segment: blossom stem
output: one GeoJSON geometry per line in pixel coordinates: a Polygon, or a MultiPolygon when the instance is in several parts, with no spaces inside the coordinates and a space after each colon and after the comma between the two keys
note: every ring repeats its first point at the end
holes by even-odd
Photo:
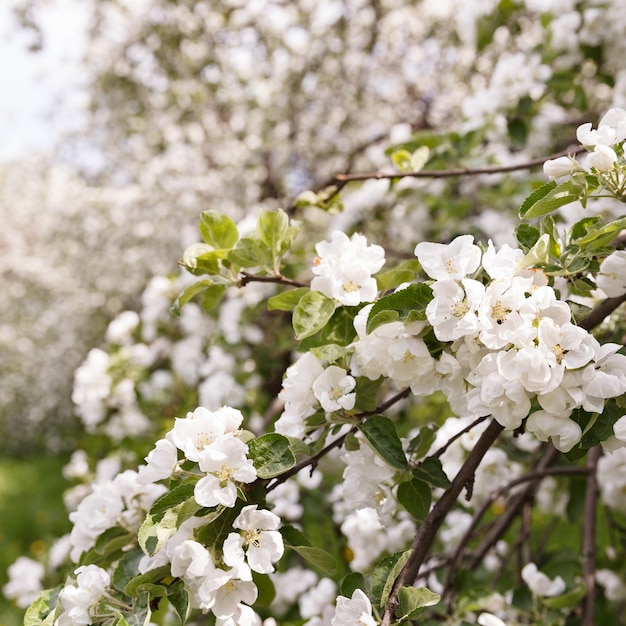
{"type": "Polygon", "coordinates": [[[475,445],[449,487],[438,501],[419,527],[412,544],[412,552],[407,562],[400,572],[394,584],[382,619],[381,626],[389,626],[395,622],[394,617],[398,602],[398,594],[401,587],[413,584],[418,576],[420,567],[424,561],[431,547],[433,541],[448,513],[457,501],[458,497],[462,490],[473,478],[475,472],[484,456],[505,428],[496,421],[492,420],[475,445]]]}
{"type": "Polygon", "coordinates": [[[586,588],[582,626],[594,626],[595,594],[595,571],[596,567],[595,558],[596,547],[595,543],[596,523],[596,513],[598,497],[598,487],[596,469],[601,452],[600,445],[589,450],[587,461],[588,474],[586,484],[582,549],[582,558],[583,576],[586,588]]]}

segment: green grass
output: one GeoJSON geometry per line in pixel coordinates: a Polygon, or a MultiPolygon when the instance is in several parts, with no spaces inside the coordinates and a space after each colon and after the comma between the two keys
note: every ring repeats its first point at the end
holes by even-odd
{"type": "MultiPolygon", "coordinates": [[[[68,515],[62,501],[62,494],[68,485],[61,476],[61,469],[67,460],[63,458],[44,457],[29,459],[0,459],[0,547],[0,588],[8,581],[7,568],[20,555],[36,558],[52,544],[55,539],[70,530],[68,515]]],[[[22,623],[23,611],[12,606],[0,592],[0,626],[17,626],[22,623]]]]}

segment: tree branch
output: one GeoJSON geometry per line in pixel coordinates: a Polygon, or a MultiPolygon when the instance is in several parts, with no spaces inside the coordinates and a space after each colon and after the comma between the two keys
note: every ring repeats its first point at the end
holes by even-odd
{"type": "Polygon", "coordinates": [[[602,302],[590,312],[588,316],[579,322],[578,321],[578,326],[588,331],[591,330],[597,326],[607,317],[623,303],[626,302],[626,294],[618,297],[608,298],[602,302]]]}
{"type": "Polygon", "coordinates": [[[478,548],[469,565],[470,569],[477,567],[481,562],[486,554],[501,537],[506,531],[517,515],[520,509],[527,500],[532,497],[541,479],[542,473],[547,467],[551,465],[559,453],[554,447],[550,446],[536,467],[536,472],[537,476],[532,479],[525,488],[510,500],[506,510],[493,526],[488,534],[478,548]]]}
{"type": "Polygon", "coordinates": [[[517,486],[531,481],[540,480],[548,476],[563,475],[576,475],[585,474],[591,471],[586,467],[575,467],[565,466],[567,467],[542,468],[544,469],[529,472],[522,477],[512,480],[506,484],[492,492],[490,495],[475,513],[471,523],[462,538],[454,554],[451,559],[443,594],[444,598],[451,591],[453,578],[460,565],[464,552],[481,520],[495,501],[502,496],[517,486]]]}
{"type": "Polygon", "coordinates": [[[482,434],[449,487],[438,501],[419,527],[411,547],[412,551],[408,560],[395,581],[386,606],[382,621],[380,626],[389,626],[394,623],[398,600],[398,594],[401,587],[414,584],[419,572],[420,567],[424,561],[431,547],[433,541],[446,516],[457,501],[459,495],[466,484],[471,481],[478,466],[486,453],[504,429],[497,421],[493,420],[482,434]]]}
{"type": "Polygon", "coordinates": [[[306,287],[309,285],[291,279],[286,277],[281,274],[262,276],[256,275],[245,271],[241,271],[240,274],[239,286],[242,287],[251,282],[259,282],[283,284],[294,287],[306,287]]]}
{"type": "Polygon", "coordinates": [[[403,178],[442,178],[466,176],[485,174],[495,174],[530,169],[543,165],[546,161],[563,156],[571,155],[575,155],[585,151],[585,147],[578,147],[574,149],[542,157],[521,163],[504,166],[496,166],[476,168],[456,168],[445,170],[422,170],[415,172],[406,172],[384,173],[378,172],[350,174],[340,174],[336,176],[336,180],[343,186],[347,182],[368,180],[372,179],[377,180],[383,180],[403,178]]]}
{"type": "Polygon", "coordinates": [[[582,626],[594,626],[595,594],[595,565],[595,557],[596,547],[595,543],[596,525],[596,512],[598,496],[598,489],[596,469],[601,452],[600,445],[589,450],[587,462],[588,477],[587,475],[584,509],[582,555],[583,576],[586,588],[582,626]]]}

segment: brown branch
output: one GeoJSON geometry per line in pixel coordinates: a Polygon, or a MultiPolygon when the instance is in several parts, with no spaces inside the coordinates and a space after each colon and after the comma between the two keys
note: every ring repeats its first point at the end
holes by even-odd
{"type": "Polygon", "coordinates": [[[608,298],[602,302],[590,312],[588,316],[579,322],[578,325],[585,330],[589,331],[597,326],[623,303],[626,302],[626,294],[618,297],[608,298]]]}
{"type": "Polygon", "coordinates": [[[427,555],[438,531],[448,513],[457,501],[458,497],[465,485],[471,481],[477,468],[484,456],[504,429],[497,421],[493,420],[482,434],[452,482],[451,486],[447,489],[420,525],[411,546],[412,552],[407,562],[400,572],[394,584],[387,603],[381,624],[381,626],[389,626],[395,622],[395,612],[397,608],[399,591],[402,586],[413,585],[419,574],[419,570],[427,555]]]}
{"type": "Polygon", "coordinates": [[[445,170],[422,170],[415,172],[407,172],[385,173],[378,172],[354,174],[340,174],[335,177],[340,184],[353,181],[376,180],[385,180],[403,178],[442,178],[466,176],[486,174],[495,174],[530,169],[543,165],[546,161],[563,156],[578,154],[586,150],[584,147],[579,147],[572,150],[565,151],[531,160],[521,163],[504,166],[496,166],[476,168],[456,168],[445,170]]]}
{"type": "MultiPolygon", "coordinates": [[[[270,492],[280,484],[284,482],[289,478],[295,475],[301,470],[309,466],[313,469],[317,466],[320,460],[333,449],[341,446],[348,434],[356,432],[358,426],[354,426],[351,430],[336,439],[326,446],[318,453],[296,464],[291,468],[275,478],[273,482],[266,488],[266,492],[270,492]]],[[[364,412],[356,414],[355,417],[360,418],[368,417],[385,411],[396,403],[410,394],[410,388],[405,388],[381,404],[373,411],[364,412]]]]}
{"type": "Polygon", "coordinates": [[[585,467],[567,467],[547,467],[540,470],[529,472],[523,476],[510,481],[506,484],[495,490],[490,495],[475,513],[470,525],[464,534],[454,554],[450,560],[450,568],[448,572],[443,594],[444,598],[451,591],[454,575],[460,565],[464,552],[481,520],[495,501],[511,490],[520,485],[531,481],[540,480],[548,476],[561,475],[578,475],[588,473],[589,469],[585,467]]]}
{"type": "Polygon", "coordinates": [[[558,454],[557,450],[551,445],[537,465],[536,472],[538,475],[532,479],[524,489],[511,499],[506,510],[493,526],[488,534],[478,548],[469,565],[470,569],[477,567],[487,553],[506,531],[526,501],[533,497],[535,491],[541,479],[542,473],[546,468],[552,464],[558,454]]]}
{"type": "Polygon", "coordinates": [[[596,547],[595,543],[596,525],[596,514],[598,495],[598,489],[596,469],[601,452],[600,445],[589,450],[587,461],[588,477],[587,475],[584,509],[582,555],[583,576],[586,588],[582,626],[594,626],[595,594],[596,590],[595,579],[596,569],[595,557],[596,547]]]}
{"type": "Polygon", "coordinates": [[[476,419],[476,420],[449,439],[446,444],[430,456],[436,458],[442,456],[452,443],[458,439],[464,434],[471,430],[480,423],[486,419],[486,416],[483,416],[476,419]]]}
{"type": "Polygon", "coordinates": [[[282,284],[294,287],[308,287],[308,284],[299,282],[288,278],[281,274],[262,276],[253,274],[248,272],[242,271],[240,274],[239,286],[242,287],[251,282],[258,282],[282,284]]]}

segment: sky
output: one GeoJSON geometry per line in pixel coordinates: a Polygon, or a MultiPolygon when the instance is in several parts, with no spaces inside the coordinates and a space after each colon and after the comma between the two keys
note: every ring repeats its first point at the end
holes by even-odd
{"type": "Polygon", "coordinates": [[[83,88],[86,78],[79,65],[85,46],[89,3],[79,0],[40,0],[40,15],[44,33],[44,50],[37,53],[28,52],[28,46],[33,37],[19,28],[11,12],[19,0],[0,0],[0,161],[26,159],[34,153],[50,151],[62,133],[80,126],[82,108],[85,102],[85,92],[83,88]]]}

